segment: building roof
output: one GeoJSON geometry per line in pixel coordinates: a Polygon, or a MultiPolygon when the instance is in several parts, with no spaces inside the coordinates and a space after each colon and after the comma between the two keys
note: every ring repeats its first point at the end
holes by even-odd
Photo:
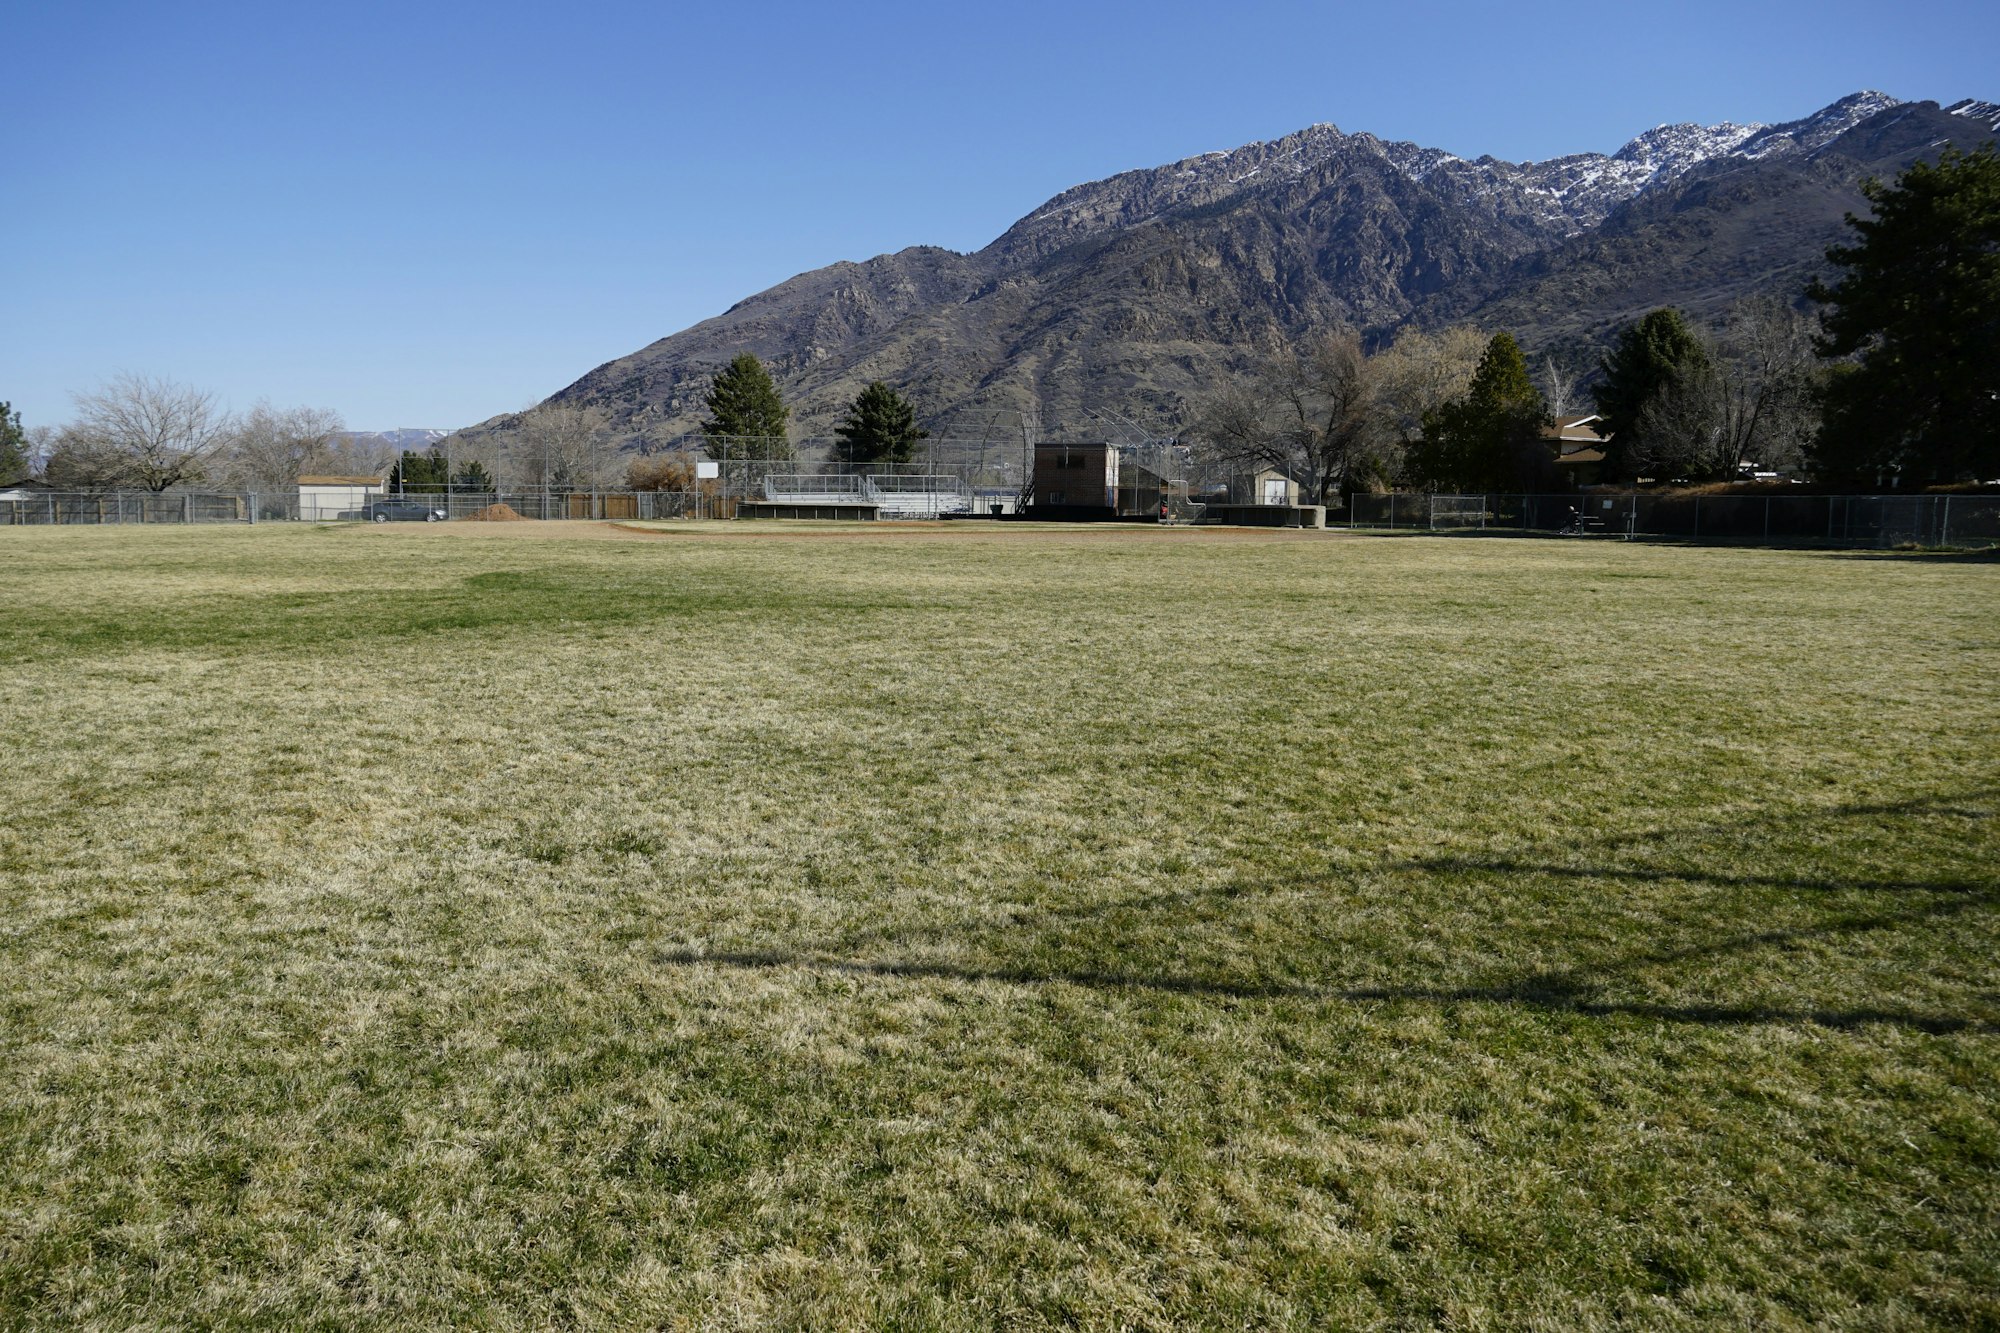
{"type": "Polygon", "coordinates": [[[378,486],[386,483],[382,476],[298,476],[297,485],[332,485],[341,486],[374,485],[378,486]]]}
{"type": "Polygon", "coordinates": [[[1608,442],[1610,437],[1597,430],[1593,424],[1602,419],[1596,413],[1567,415],[1556,418],[1552,425],[1545,427],[1542,434],[1544,439],[1593,445],[1600,445],[1608,442]]]}

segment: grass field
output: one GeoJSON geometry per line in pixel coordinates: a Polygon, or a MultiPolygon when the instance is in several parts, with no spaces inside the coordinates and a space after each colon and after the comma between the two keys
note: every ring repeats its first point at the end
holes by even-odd
{"type": "Polygon", "coordinates": [[[1191,1328],[2000,1325],[2000,564],[1754,550],[1203,532],[736,529],[649,535],[567,525],[439,528],[0,531],[0,1324],[9,1327],[1191,1328]]]}

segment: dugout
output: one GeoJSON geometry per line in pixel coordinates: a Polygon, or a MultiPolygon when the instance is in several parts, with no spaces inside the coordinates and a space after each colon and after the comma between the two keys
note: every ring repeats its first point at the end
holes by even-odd
{"type": "Polygon", "coordinates": [[[736,517],[740,519],[771,519],[877,521],[880,516],[880,505],[868,502],[793,500],[743,500],[737,503],[736,517]]]}

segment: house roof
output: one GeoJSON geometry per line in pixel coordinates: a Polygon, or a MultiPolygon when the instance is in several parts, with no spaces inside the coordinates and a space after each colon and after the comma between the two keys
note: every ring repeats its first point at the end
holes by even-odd
{"type": "Polygon", "coordinates": [[[344,486],[367,485],[385,485],[383,476],[316,476],[298,476],[297,485],[337,485],[344,486]]]}
{"type": "Polygon", "coordinates": [[[1602,419],[1599,415],[1593,413],[1566,415],[1555,419],[1554,423],[1543,430],[1543,439],[1594,445],[1606,444],[1610,438],[1592,425],[1602,419]]]}
{"type": "Polygon", "coordinates": [[[1606,458],[1604,450],[1597,448],[1564,449],[1555,461],[1557,465],[1580,465],[1600,463],[1606,458]]]}

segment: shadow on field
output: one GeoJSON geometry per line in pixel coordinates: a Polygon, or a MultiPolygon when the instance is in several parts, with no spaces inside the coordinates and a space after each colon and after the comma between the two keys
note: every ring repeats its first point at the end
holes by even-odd
{"type": "MultiPolygon", "coordinates": [[[[1928,1033],[2000,1033],[2000,1021],[1877,1006],[1834,1008],[1715,1004],[1670,1004],[1605,998],[1606,984],[1640,972],[1764,950],[1798,950],[1814,942],[1877,931],[1896,931],[1992,906],[2000,893],[2000,879],[1874,879],[1727,873],[1690,868],[1580,866],[1523,858],[1441,857],[1385,863],[1380,869],[1431,875],[1484,875],[1532,880],[1674,882],[1753,890],[1877,896],[1875,907],[1799,926],[1739,932],[1673,948],[1645,947],[1568,969],[1537,971],[1464,986],[1344,986],[1284,981],[1230,980],[1092,969],[960,965],[856,959],[776,951],[720,952],[669,951],[658,958],[668,965],[781,971],[802,970],[859,976],[1027,986],[1063,985],[1245,1000],[1295,1000],[1339,1003],[1498,1004],[1595,1017],[1628,1016],[1665,1022],[1719,1025],[1806,1024],[1845,1030],[1879,1024],[1928,1033]]],[[[1704,837],[1784,823],[1924,817],[1981,820],[1992,818],[1993,788],[1779,815],[1762,812],[1701,827],[1704,837]]],[[[1246,893],[1242,884],[1043,909],[1028,931],[1136,914],[1144,917],[1246,893]]],[[[972,923],[867,932],[845,948],[906,947],[911,936],[950,932],[962,939],[987,933],[972,923]]]]}
{"type": "Polygon", "coordinates": [[[1390,987],[1335,988],[1307,984],[1212,981],[1196,978],[1134,975],[1102,971],[1046,971],[1027,969],[983,969],[934,964],[825,959],[771,952],[666,952],[656,956],[663,965],[767,971],[809,971],[861,976],[1023,986],[1066,985],[1109,990],[1137,990],[1248,1001],[1281,999],[1344,1003],[1508,1004],[1595,1017],[1631,1016],[1670,1022],[1719,1025],[1806,1024],[1848,1030],[1878,1023],[1932,1034],[2000,1032],[1999,1022],[1871,1008],[1837,1010],[1709,1005],[1669,1005],[1599,1000],[1590,985],[1566,974],[1538,975],[1499,985],[1452,988],[1390,987]]]}
{"type": "Polygon", "coordinates": [[[1836,820],[1852,820],[1864,818],[1937,817],[1975,821],[1993,819],[2000,809],[2000,788],[1985,787],[1956,792],[1931,793],[1902,800],[1843,805],[1778,814],[1761,810],[1681,829],[1650,829],[1598,840],[1600,846],[1648,845],[1665,836],[1696,834],[1718,838],[1781,825],[1817,825],[1836,820]]]}
{"type": "Polygon", "coordinates": [[[1850,550],[1835,553],[1837,558],[1853,560],[1912,562],[1928,565],[1949,563],[1956,564],[1977,564],[2000,563],[2000,546],[1965,550],[1850,550]]]}
{"type": "Polygon", "coordinates": [[[1846,892],[1981,895],[1994,894],[1997,884],[1969,881],[1889,880],[1856,880],[1732,874],[1692,869],[1656,869],[1566,865],[1518,860],[1444,857],[1395,863],[1391,868],[1431,873],[1484,873],[1513,876],[1539,876],[1559,879],[1624,880],[1648,883],[1680,880],[1724,887],[1774,888],[1832,893],[1846,892]]]}

